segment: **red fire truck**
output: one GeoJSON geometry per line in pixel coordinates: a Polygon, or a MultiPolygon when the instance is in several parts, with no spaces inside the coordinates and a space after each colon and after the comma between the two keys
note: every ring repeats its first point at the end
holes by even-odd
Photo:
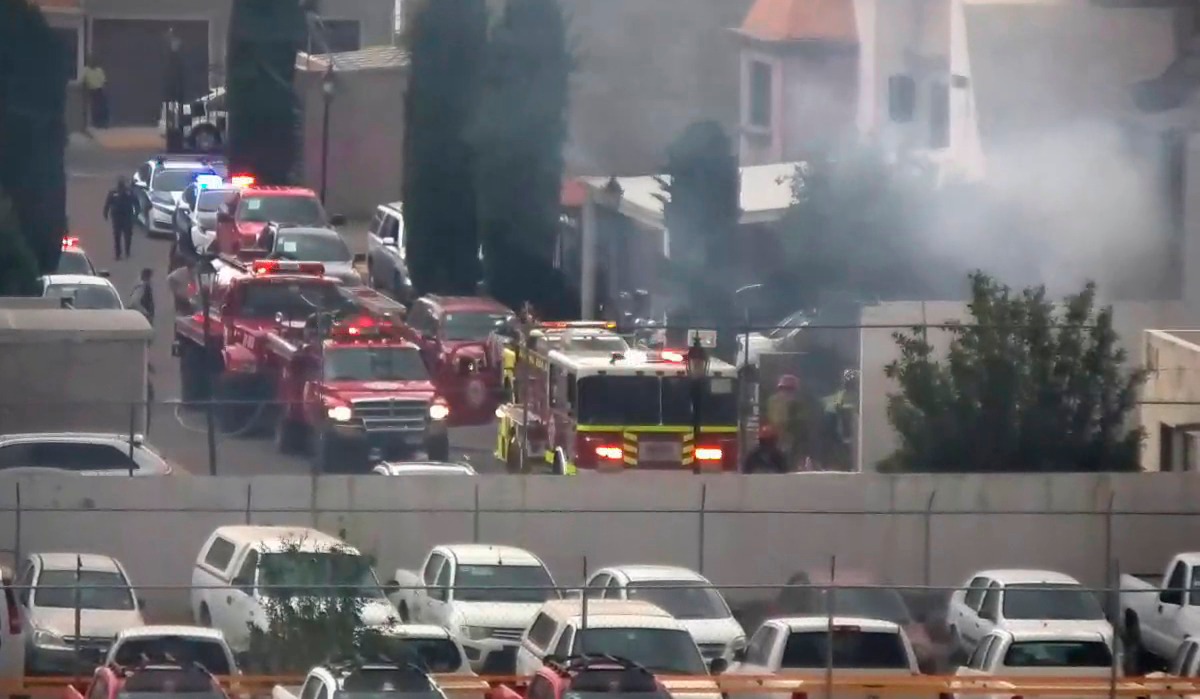
{"type": "Polygon", "coordinates": [[[345,218],[339,215],[330,216],[326,212],[314,190],[300,187],[259,185],[251,175],[239,175],[231,178],[231,182],[238,192],[218,210],[215,244],[214,249],[224,254],[237,254],[241,249],[254,247],[259,235],[268,222],[285,222],[297,225],[324,227],[345,225],[345,218]]]}
{"type": "Polygon", "coordinates": [[[619,471],[630,469],[729,471],[737,470],[738,404],[737,370],[731,365],[711,358],[702,387],[700,439],[693,434],[692,379],[687,376],[684,351],[629,349],[617,352],[602,352],[600,342],[589,347],[552,349],[545,356],[533,351],[518,360],[516,393],[524,402],[503,404],[497,411],[500,420],[495,454],[510,471],[528,470],[532,464],[543,462],[556,474],[573,475],[580,470],[619,471]]]}
{"type": "Polygon", "coordinates": [[[491,358],[488,348],[490,333],[510,322],[513,312],[498,301],[484,297],[427,296],[416,299],[406,319],[412,341],[420,346],[422,354],[439,390],[450,403],[452,425],[486,424],[492,420],[501,398],[502,367],[491,358]]]}
{"type": "Polygon", "coordinates": [[[447,421],[451,407],[439,397],[417,346],[405,339],[403,329],[396,319],[356,312],[339,319],[322,314],[310,318],[301,329],[281,322],[258,346],[279,406],[276,427],[276,443],[281,452],[292,453],[309,450],[317,471],[362,470],[372,461],[395,457],[411,459],[419,454],[436,461],[449,460],[447,421]]]}
{"type": "Polygon", "coordinates": [[[366,287],[341,287],[337,280],[325,277],[322,264],[269,260],[257,261],[248,266],[232,258],[221,258],[213,262],[216,271],[208,295],[208,334],[206,342],[203,290],[193,283],[187,290],[188,302],[195,312],[176,315],[173,354],[179,358],[182,399],[189,402],[208,400],[210,396],[225,402],[219,411],[224,428],[244,426],[250,416],[261,412],[256,403],[271,397],[270,385],[265,379],[256,343],[283,322],[304,321],[315,312],[342,312],[363,309],[376,315],[391,314],[398,318],[403,316],[404,306],[366,287]]]}

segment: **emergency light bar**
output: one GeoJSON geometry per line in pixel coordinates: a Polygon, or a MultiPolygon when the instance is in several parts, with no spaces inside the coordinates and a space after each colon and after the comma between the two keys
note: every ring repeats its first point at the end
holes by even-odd
{"type": "Polygon", "coordinates": [[[211,174],[200,174],[195,176],[194,180],[200,189],[207,189],[211,187],[219,187],[223,185],[224,181],[219,175],[211,174]]]}
{"type": "Polygon", "coordinates": [[[255,184],[256,178],[250,175],[235,175],[230,178],[231,185],[241,188],[249,187],[255,184]]]}
{"type": "Polygon", "coordinates": [[[382,338],[389,335],[394,327],[393,323],[387,319],[378,320],[368,315],[362,315],[351,320],[335,322],[330,329],[330,335],[334,337],[363,339],[374,338],[382,338]]]}
{"type": "Polygon", "coordinates": [[[63,237],[62,242],[62,250],[74,249],[79,247],[80,239],[77,237],[71,236],[69,237],[63,237]]]}
{"type": "Polygon", "coordinates": [[[291,273],[323,276],[325,272],[324,264],[315,262],[301,262],[281,260],[257,260],[252,263],[252,272],[257,275],[262,274],[291,273]]]}
{"type": "Polygon", "coordinates": [[[545,329],[569,329],[573,328],[584,329],[602,329],[615,330],[617,326],[616,322],[608,321],[546,321],[538,324],[538,327],[545,329]]]}

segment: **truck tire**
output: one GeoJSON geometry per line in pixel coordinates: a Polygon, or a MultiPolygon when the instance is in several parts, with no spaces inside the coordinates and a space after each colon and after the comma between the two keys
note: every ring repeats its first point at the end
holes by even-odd
{"type": "Polygon", "coordinates": [[[427,441],[427,455],[430,460],[435,461],[449,461],[450,457],[450,446],[448,433],[429,438],[427,441]]]}
{"type": "Polygon", "coordinates": [[[508,443],[505,462],[506,470],[509,474],[517,474],[521,472],[521,458],[520,449],[522,448],[517,437],[516,430],[512,430],[508,438],[508,443]]]}
{"type": "Polygon", "coordinates": [[[204,368],[201,351],[190,342],[177,336],[176,341],[179,347],[179,359],[181,390],[181,400],[186,404],[193,403],[204,400],[206,396],[204,368]]]}
{"type": "Polygon", "coordinates": [[[276,447],[279,453],[287,455],[298,454],[304,451],[306,436],[304,424],[289,418],[287,411],[280,409],[278,413],[274,435],[276,447]]]}
{"type": "Polygon", "coordinates": [[[1142,643],[1142,636],[1140,630],[1140,621],[1135,613],[1127,610],[1122,626],[1122,633],[1125,650],[1125,670],[1128,675],[1141,675],[1145,669],[1149,667],[1148,659],[1142,643]]]}

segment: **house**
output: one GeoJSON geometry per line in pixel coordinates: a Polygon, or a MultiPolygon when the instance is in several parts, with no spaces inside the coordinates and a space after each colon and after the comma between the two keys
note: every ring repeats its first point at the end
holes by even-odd
{"type": "MultiPolygon", "coordinates": [[[[77,127],[82,125],[83,109],[77,80],[88,54],[107,73],[111,125],[151,125],[158,121],[164,96],[169,32],[179,39],[183,68],[184,96],[195,97],[224,82],[224,64],[231,0],[34,0],[59,34],[76,72],[68,105],[68,124],[77,127]]],[[[309,44],[323,50],[342,51],[392,42],[392,3],[388,0],[324,0],[311,16],[309,44]]]]}
{"type": "Polygon", "coordinates": [[[1144,471],[1200,471],[1200,330],[1146,330],[1143,334],[1141,358],[1148,375],[1137,411],[1138,423],[1144,433],[1141,464],[1144,471]]]}

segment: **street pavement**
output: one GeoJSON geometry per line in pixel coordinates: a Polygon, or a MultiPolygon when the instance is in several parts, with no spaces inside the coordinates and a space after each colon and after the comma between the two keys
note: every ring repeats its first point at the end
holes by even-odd
{"type": "MultiPolygon", "coordinates": [[[[177,400],[180,394],[178,363],[171,355],[173,336],[173,309],[166,278],[170,241],[150,238],[135,230],[131,259],[115,260],[111,230],[101,216],[105,196],[120,174],[128,179],[140,164],[162,147],[149,131],[139,133],[135,131],[96,141],[73,138],[67,154],[68,183],[67,202],[71,234],[78,236],[97,268],[109,270],[113,282],[126,299],[136,283],[141,268],[154,269],[154,290],[157,306],[155,336],[150,350],[157,405],[152,412],[147,441],[177,465],[198,476],[211,472],[203,413],[162,403],[177,400]]],[[[306,457],[280,455],[269,436],[250,437],[218,434],[217,438],[216,475],[309,474],[312,465],[306,457]]],[[[495,437],[495,425],[452,429],[452,458],[469,462],[482,472],[502,470],[492,455],[495,437]]],[[[357,251],[365,251],[365,233],[361,228],[347,235],[349,244],[357,251]]]]}

